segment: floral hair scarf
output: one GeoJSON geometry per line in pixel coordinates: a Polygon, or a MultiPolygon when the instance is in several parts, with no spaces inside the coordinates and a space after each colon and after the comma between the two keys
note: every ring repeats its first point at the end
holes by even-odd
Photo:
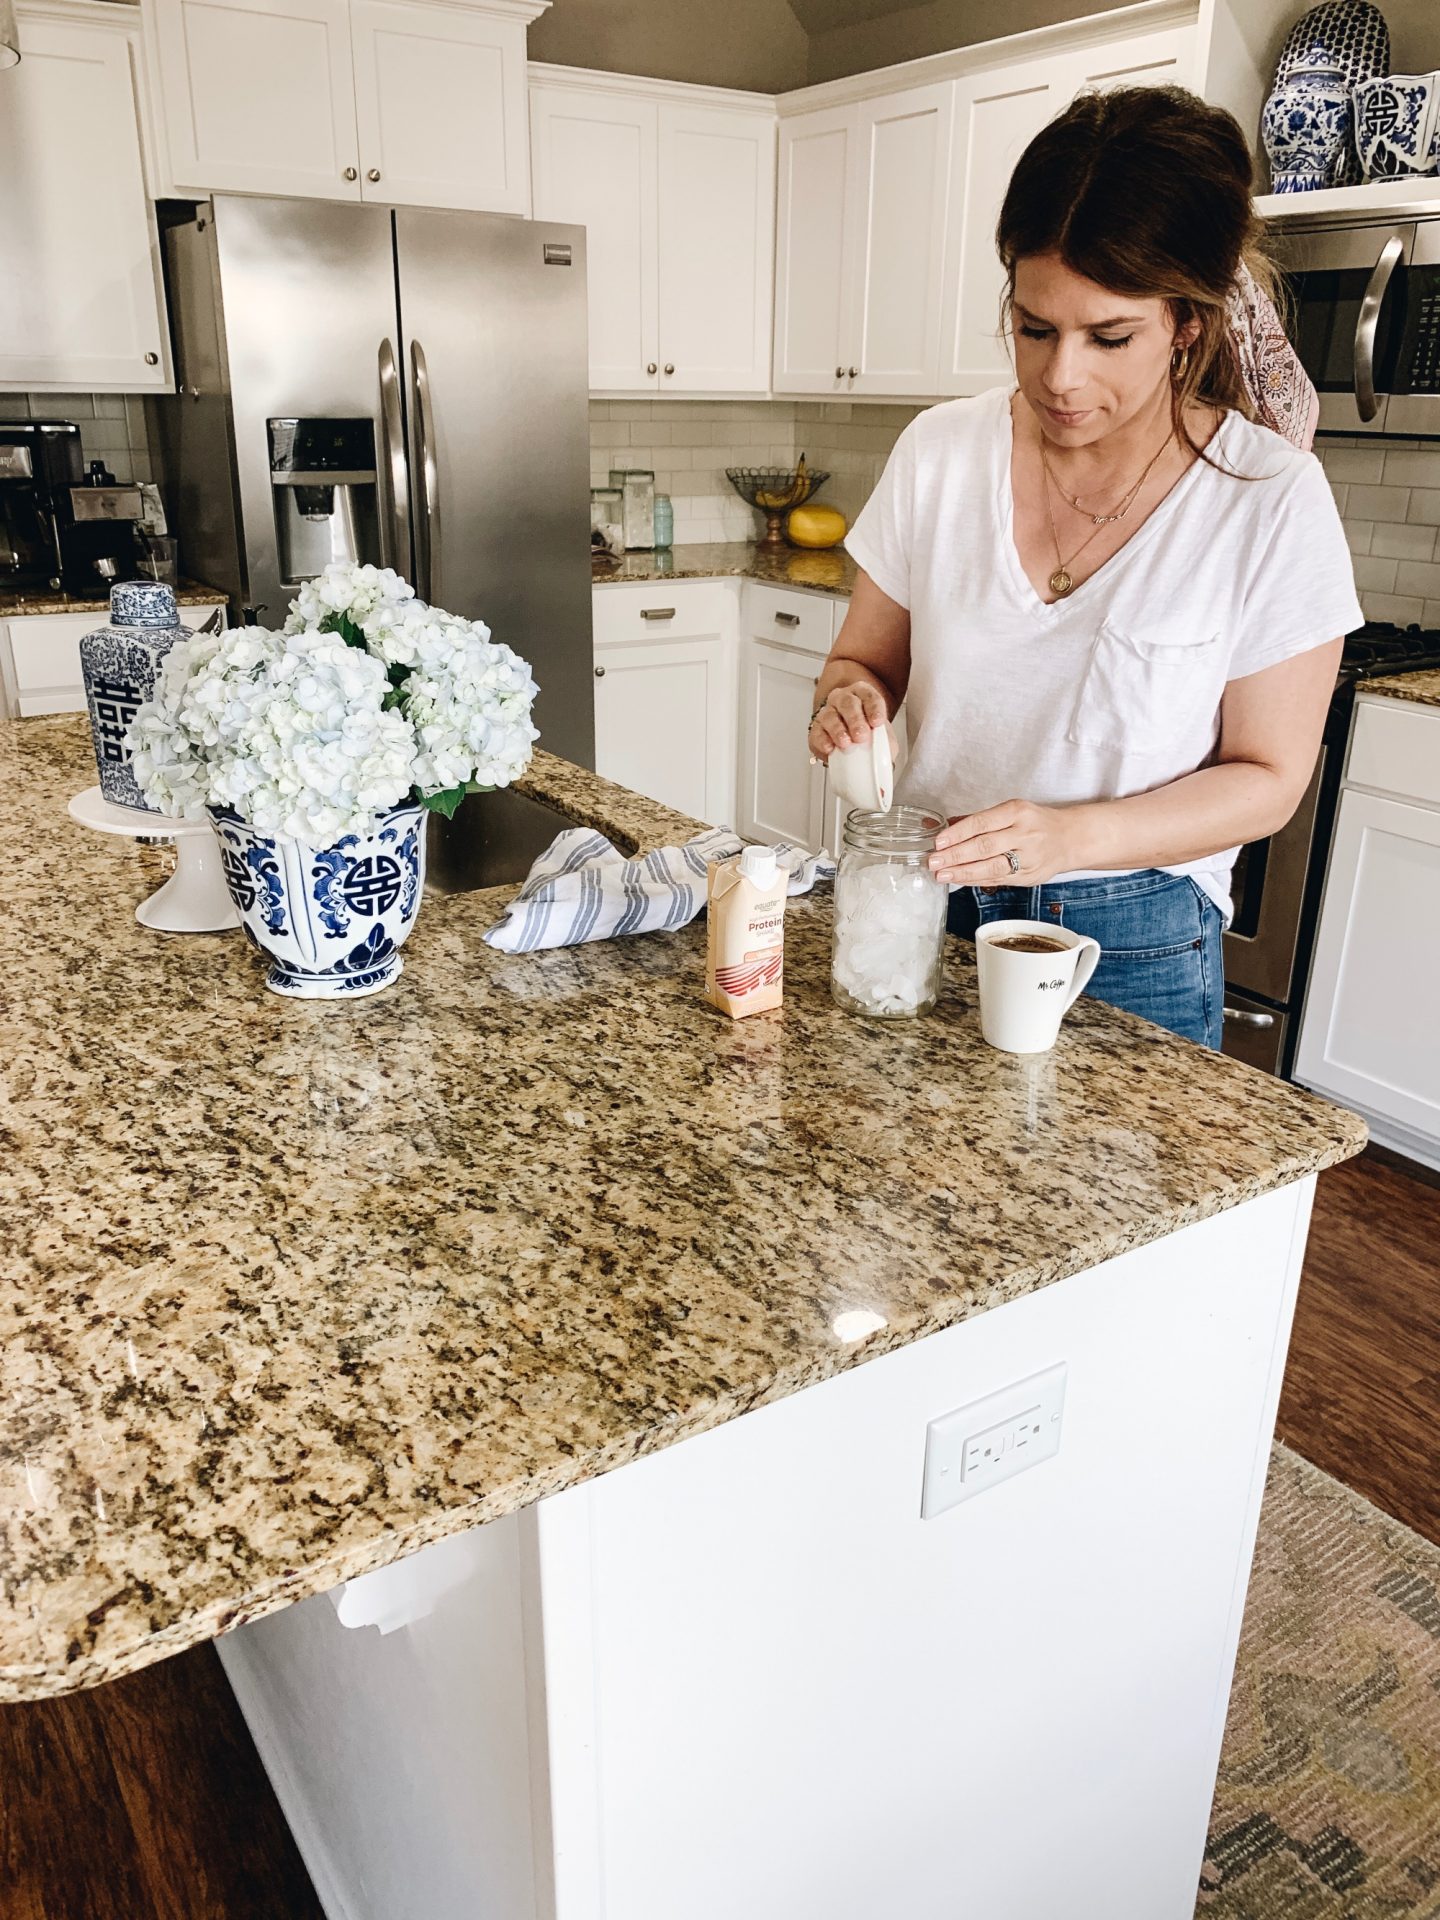
{"type": "Polygon", "coordinates": [[[1242,261],[1228,304],[1230,334],[1240,371],[1259,421],[1305,451],[1311,447],[1318,422],[1319,404],[1317,393],[1292,347],[1275,306],[1242,261]]]}

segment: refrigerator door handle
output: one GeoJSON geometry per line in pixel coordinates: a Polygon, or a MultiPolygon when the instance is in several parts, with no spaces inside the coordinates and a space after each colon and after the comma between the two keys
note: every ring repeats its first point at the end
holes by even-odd
{"type": "Polygon", "coordinates": [[[383,502],[380,517],[381,563],[403,574],[409,572],[408,480],[401,414],[399,374],[394,349],[387,337],[381,343],[378,358],[382,438],[382,468],[389,500],[383,502]]]}
{"type": "Polygon", "coordinates": [[[417,590],[421,598],[432,604],[439,571],[441,535],[434,413],[427,365],[423,349],[418,341],[412,340],[410,349],[416,414],[417,452],[421,480],[419,510],[417,514],[417,590]]]}

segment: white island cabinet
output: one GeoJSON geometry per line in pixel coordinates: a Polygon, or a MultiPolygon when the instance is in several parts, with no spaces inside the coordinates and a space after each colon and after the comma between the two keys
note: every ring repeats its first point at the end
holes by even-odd
{"type": "Polygon", "coordinates": [[[21,0],[17,15],[23,57],[0,85],[0,390],[138,392],[167,389],[171,377],[158,237],[146,180],[141,131],[146,111],[139,17],[132,8],[80,0],[21,0]]]}
{"type": "MultiPolygon", "coordinates": [[[[107,624],[108,606],[99,600],[89,610],[27,615],[0,616],[0,718],[28,718],[46,714],[84,711],[86,703],[79,653],[81,637],[107,624]]],[[[181,604],[178,610],[181,624],[193,632],[224,607],[219,601],[199,604],[181,604]]]]}
{"type": "Polygon", "coordinates": [[[524,214],[529,206],[525,30],[549,0],[141,0],[161,80],[160,126],[170,185],[178,193],[225,191],[355,200],[524,214]]]}
{"type": "Polygon", "coordinates": [[[1376,1140],[1436,1168],[1440,1166],[1440,877],[1440,706],[1361,694],[1356,711],[1296,1056],[1295,1079],[1363,1114],[1376,1140]]]}
{"type": "MultiPolygon", "coordinates": [[[[1257,1198],[431,1548],[403,1563],[225,1634],[217,1649],[327,1914],[336,1920],[935,1920],[1191,1920],[1314,1181],[1257,1198]],[[1054,1456],[979,1490],[946,1510],[921,1509],[928,1425],[953,1411],[1017,1431],[1040,1393],[1054,1456]]],[[[779,1092],[780,1027],[727,1070],[723,1099],[769,1101],[796,1126],[779,1092]]],[[[717,1099],[708,1042],[696,1098],[717,1099]]]]}

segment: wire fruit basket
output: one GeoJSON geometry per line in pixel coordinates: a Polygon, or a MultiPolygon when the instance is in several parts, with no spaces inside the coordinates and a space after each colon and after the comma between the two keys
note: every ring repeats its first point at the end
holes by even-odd
{"type": "Polygon", "coordinates": [[[790,510],[806,501],[830,477],[827,471],[806,468],[803,463],[796,469],[726,468],[727,478],[740,496],[752,506],[765,513],[767,522],[766,532],[758,544],[767,548],[784,547],[783,520],[790,510]]]}

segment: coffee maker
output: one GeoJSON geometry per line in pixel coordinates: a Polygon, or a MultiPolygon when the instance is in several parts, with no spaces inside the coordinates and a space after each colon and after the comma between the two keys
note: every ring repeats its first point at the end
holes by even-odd
{"type": "Polygon", "coordinates": [[[48,420],[0,423],[0,589],[19,593],[53,591],[61,586],[63,567],[59,527],[61,502],[69,487],[81,480],[83,470],[80,431],[74,423],[48,420]]]}
{"type": "Polygon", "coordinates": [[[379,557],[374,428],[370,418],[294,417],[268,419],[270,474],[281,585],[292,588],[317,575],[332,562],[364,563],[379,557]]]}
{"type": "Polygon", "coordinates": [[[72,597],[105,598],[114,582],[133,579],[138,571],[140,544],[137,524],[144,508],[139,485],[117,483],[102,461],[93,460],[85,477],[61,490],[57,508],[63,587],[72,597]]]}

